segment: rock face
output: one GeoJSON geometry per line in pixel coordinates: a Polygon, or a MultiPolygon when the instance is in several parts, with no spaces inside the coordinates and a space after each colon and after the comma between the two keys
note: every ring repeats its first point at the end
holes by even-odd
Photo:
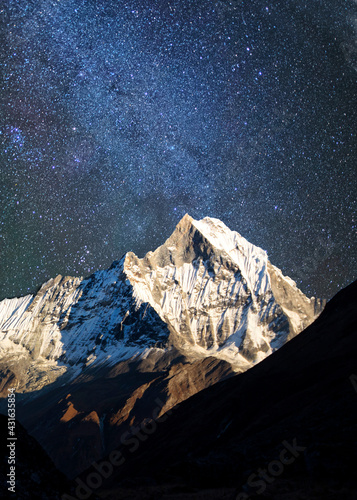
{"type": "Polygon", "coordinates": [[[171,350],[166,356],[157,351],[142,359],[122,361],[111,367],[106,367],[99,370],[90,367],[84,373],[68,383],[41,391],[35,399],[29,394],[24,395],[24,399],[17,402],[17,414],[21,422],[42,445],[51,457],[58,468],[70,477],[74,477],[94,461],[98,461],[106,454],[120,445],[123,436],[136,435],[145,423],[152,421],[153,416],[159,417],[178,403],[217,382],[234,375],[229,363],[212,357],[191,362],[171,350]]]}
{"type": "Polygon", "coordinates": [[[294,283],[269,262],[266,252],[250,243],[237,233],[229,230],[220,220],[208,218],[197,221],[186,215],[180,222],[171,236],[164,244],[141,259],[130,252],[106,270],[97,272],[85,279],[58,276],[44,284],[36,295],[0,301],[0,392],[5,396],[9,387],[15,387],[18,396],[17,413],[19,419],[50,455],[57,467],[72,477],[116,447],[124,435],[135,434],[142,423],[162,414],[189,397],[237,372],[243,372],[276,350],[312,322],[322,309],[322,301],[307,298],[294,283]]]}
{"type": "Polygon", "coordinates": [[[154,252],[150,252],[141,260],[131,253],[127,254],[125,261],[125,270],[138,300],[150,304],[170,328],[172,342],[182,348],[189,347],[202,354],[206,352],[228,360],[234,364],[243,366],[248,362],[261,360],[311,323],[321,309],[321,302],[315,299],[309,299],[298,289],[293,281],[283,276],[280,270],[270,264],[265,251],[251,244],[236,232],[230,231],[220,220],[207,218],[197,222],[187,215],[181,221],[170,238],[154,252]]]}
{"type": "Polygon", "coordinates": [[[322,308],[322,301],[305,297],[294,283],[269,262],[266,252],[250,243],[237,233],[229,230],[220,220],[208,218],[197,221],[186,215],[180,222],[169,239],[154,252],[149,252],[142,260],[130,252],[107,270],[97,272],[85,279],[58,276],[44,284],[36,295],[0,301],[0,368],[12,382],[16,378],[17,392],[27,392],[37,390],[53,382],[62,375],[74,376],[90,365],[111,364],[141,354],[148,349],[175,347],[194,358],[212,356],[229,361],[237,371],[243,371],[270,354],[312,322],[322,308]]]}

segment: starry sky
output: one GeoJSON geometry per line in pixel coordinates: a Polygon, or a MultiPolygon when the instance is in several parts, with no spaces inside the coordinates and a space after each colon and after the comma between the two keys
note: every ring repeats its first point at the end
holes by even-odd
{"type": "Polygon", "coordinates": [[[294,280],[306,294],[328,298],[357,277],[356,227],[357,9],[354,0],[212,1],[174,0],[5,0],[1,8],[0,53],[1,73],[0,158],[1,194],[0,244],[0,298],[33,292],[43,282],[56,275],[85,275],[104,268],[130,250],[141,256],[163,243],[186,212],[195,218],[215,217],[267,251],[271,261],[294,280]]]}

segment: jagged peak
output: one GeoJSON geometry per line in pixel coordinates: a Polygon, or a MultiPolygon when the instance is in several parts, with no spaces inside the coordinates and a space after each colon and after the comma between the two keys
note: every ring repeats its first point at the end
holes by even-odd
{"type": "Polygon", "coordinates": [[[193,220],[192,223],[202,234],[212,244],[217,248],[225,251],[230,254],[232,250],[238,249],[243,253],[251,253],[254,248],[254,254],[259,254],[262,258],[266,259],[267,255],[266,251],[251,243],[239,233],[230,229],[219,219],[208,217],[206,217],[200,220],[193,220]]]}
{"type": "Polygon", "coordinates": [[[219,219],[207,216],[200,220],[196,220],[187,213],[179,222],[171,235],[166,241],[163,246],[167,246],[177,242],[181,238],[184,233],[189,232],[190,228],[194,227],[212,246],[218,250],[222,250],[231,255],[232,250],[238,250],[244,254],[254,254],[266,260],[267,256],[266,251],[251,243],[239,233],[237,231],[233,231],[228,227],[219,219]]]}
{"type": "MultiPolygon", "coordinates": [[[[165,243],[141,259],[132,252],[128,252],[108,269],[98,271],[87,278],[57,276],[43,285],[36,295],[21,300],[0,302],[0,334],[9,347],[22,353],[25,348],[42,362],[42,358],[52,363],[61,358],[65,371],[70,364],[108,363],[136,353],[137,346],[141,349],[169,339],[172,344],[183,349],[193,350],[193,356],[206,356],[207,350],[213,348],[218,356],[240,365],[255,356],[257,360],[266,355],[268,351],[284,342],[288,335],[295,334],[316,315],[316,306],[303,297],[291,281],[270,265],[266,252],[250,243],[238,233],[229,229],[222,221],[209,217],[197,221],[186,213],[165,243]]],[[[36,377],[31,376],[25,383],[36,384],[36,377]]],[[[60,366],[53,377],[63,372],[60,366]]]]}
{"type": "Polygon", "coordinates": [[[193,219],[188,213],[179,222],[170,237],[159,247],[155,251],[147,253],[141,260],[132,253],[128,254],[124,267],[128,270],[136,271],[147,269],[163,268],[167,266],[181,268],[184,264],[189,264],[198,259],[205,261],[217,260],[221,263],[224,261],[231,262],[241,273],[250,290],[256,294],[263,294],[269,287],[269,279],[266,271],[267,263],[267,252],[249,242],[237,232],[230,230],[221,220],[209,217],[199,220],[193,219]]]}
{"type": "Polygon", "coordinates": [[[192,222],[194,219],[187,213],[186,213],[179,222],[176,227],[187,224],[192,223],[192,222]]]}

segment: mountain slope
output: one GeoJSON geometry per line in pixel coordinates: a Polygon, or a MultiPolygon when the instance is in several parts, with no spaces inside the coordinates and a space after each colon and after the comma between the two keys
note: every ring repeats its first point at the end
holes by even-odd
{"type": "Polygon", "coordinates": [[[250,243],[237,233],[229,230],[220,220],[208,218],[197,221],[186,215],[178,225],[172,236],[154,252],[149,252],[142,260],[129,253],[126,260],[126,271],[135,293],[143,302],[149,302],[175,333],[174,338],[180,346],[184,344],[196,347],[198,352],[204,350],[235,363],[260,360],[285,342],[288,336],[294,336],[312,321],[321,308],[321,302],[305,297],[297,288],[293,281],[283,276],[279,270],[270,264],[266,252],[250,243]],[[281,302],[275,298],[278,294],[281,302]]]}
{"type": "Polygon", "coordinates": [[[190,361],[174,352],[169,352],[165,357],[159,352],[152,351],[148,357],[122,361],[109,368],[96,369],[89,367],[87,371],[70,382],[41,391],[36,398],[18,396],[17,407],[17,415],[21,422],[40,443],[51,457],[58,468],[70,477],[74,477],[94,461],[104,456],[119,445],[121,437],[124,433],[135,434],[144,422],[149,422],[154,414],[161,415],[186,398],[234,374],[230,366],[227,362],[210,357],[195,361],[190,361]]]}
{"type": "Polygon", "coordinates": [[[36,295],[0,302],[0,389],[4,396],[8,387],[15,387],[18,395],[18,418],[44,447],[59,468],[72,477],[116,447],[123,433],[135,434],[137,427],[150,420],[155,412],[163,413],[192,395],[238,372],[243,372],[280,347],[290,338],[296,335],[319,314],[323,302],[305,297],[294,283],[269,262],[266,252],[250,243],[216,219],[207,218],[197,221],[186,215],[166,242],[141,260],[130,252],[106,270],[97,272],[85,279],[59,276],[43,285],[36,295]]]}
{"type": "Polygon", "coordinates": [[[18,392],[32,392],[53,383],[61,376],[61,384],[74,377],[91,365],[96,366],[111,365],[157,347],[169,348],[173,346],[194,359],[212,356],[229,361],[237,371],[243,371],[275,350],[313,321],[322,309],[322,301],[305,297],[292,280],[283,276],[281,272],[269,262],[266,252],[250,243],[216,219],[206,218],[198,222],[186,215],[180,222],[169,239],[154,252],[149,252],[142,260],[130,252],[106,270],[97,272],[85,279],[58,276],[44,284],[36,295],[0,301],[0,369],[3,374],[2,390],[10,377],[18,392]]]}
{"type": "MultiPolygon", "coordinates": [[[[134,455],[124,447],[120,448],[127,461],[108,479],[100,493],[101,498],[109,500],[120,490],[123,496],[131,477],[135,478],[136,492],[131,498],[144,498],[143,494],[154,496],[165,489],[167,498],[171,498],[168,492],[181,490],[192,493],[186,498],[199,498],[199,491],[205,487],[207,498],[221,498],[222,487],[228,488],[234,498],[241,500],[249,498],[273,498],[277,500],[301,498],[355,499],[357,490],[354,469],[357,457],[357,281],[333,297],[318,319],[303,332],[272,355],[247,372],[236,376],[203,391],[180,404],[147,442],[142,444],[134,455]],[[284,448],[290,450],[295,447],[296,456],[276,474],[284,448]],[[155,486],[149,488],[149,477],[155,486]],[[264,469],[269,479],[263,480],[264,469]]],[[[87,478],[88,470],[81,478],[87,478]]]]}
{"type": "Polygon", "coordinates": [[[30,436],[20,423],[16,421],[14,429],[17,438],[15,450],[16,463],[15,464],[15,479],[14,484],[15,494],[7,488],[13,487],[8,476],[10,470],[10,466],[8,462],[8,450],[7,446],[9,442],[7,439],[8,433],[8,420],[6,416],[0,414],[1,444],[0,469],[0,496],[4,499],[29,500],[33,499],[52,500],[60,500],[62,494],[71,492],[71,487],[70,483],[64,475],[56,469],[48,456],[34,438],[30,436]]]}

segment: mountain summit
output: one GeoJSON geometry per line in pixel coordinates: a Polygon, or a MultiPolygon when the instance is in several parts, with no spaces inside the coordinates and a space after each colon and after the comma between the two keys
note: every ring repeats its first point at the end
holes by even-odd
{"type": "Polygon", "coordinates": [[[250,243],[236,232],[232,231],[218,219],[207,218],[197,221],[186,214],[169,239],[154,252],[149,252],[142,260],[130,253],[126,256],[124,269],[133,287],[134,293],[139,301],[150,304],[171,331],[171,340],[182,348],[189,347],[202,355],[206,352],[225,359],[237,365],[261,360],[312,322],[321,307],[321,300],[309,299],[297,288],[295,283],[269,262],[266,252],[250,243]]]}
{"type": "Polygon", "coordinates": [[[17,392],[34,391],[54,382],[60,375],[72,378],[81,373],[88,367],[111,365],[129,358],[146,356],[151,352],[162,353],[174,348],[192,359],[200,359],[210,356],[228,361],[236,371],[244,371],[267,356],[309,325],[322,310],[322,300],[307,298],[290,278],[284,276],[280,270],[271,264],[265,251],[251,243],[217,219],[207,217],[198,221],[186,214],[164,244],[141,259],[130,251],[107,270],[99,271],[85,279],[59,276],[46,282],[35,295],[3,300],[0,304],[0,367],[3,373],[2,390],[9,383],[17,385],[17,392]]]}
{"type": "MultiPolygon", "coordinates": [[[[16,413],[21,423],[41,444],[61,471],[73,477],[120,445],[122,436],[134,436],[153,415],[161,415],[191,396],[239,372],[244,372],[284,344],[314,320],[322,308],[322,301],[307,298],[294,283],[269,262],[266,252],[251,243],[216,219],[208,218],[198,221],[186,215],[165,243],[141,259],[130,251],[106,270],[99,271],[85,279],[58,276],[44,284],[37,294],[0,302],[0,394],[6,396],[8,387],[15,388],[18,395],[16,413]]],[[[0,410],[6,411],[6,397],[0,402],[0,410]]]]}

